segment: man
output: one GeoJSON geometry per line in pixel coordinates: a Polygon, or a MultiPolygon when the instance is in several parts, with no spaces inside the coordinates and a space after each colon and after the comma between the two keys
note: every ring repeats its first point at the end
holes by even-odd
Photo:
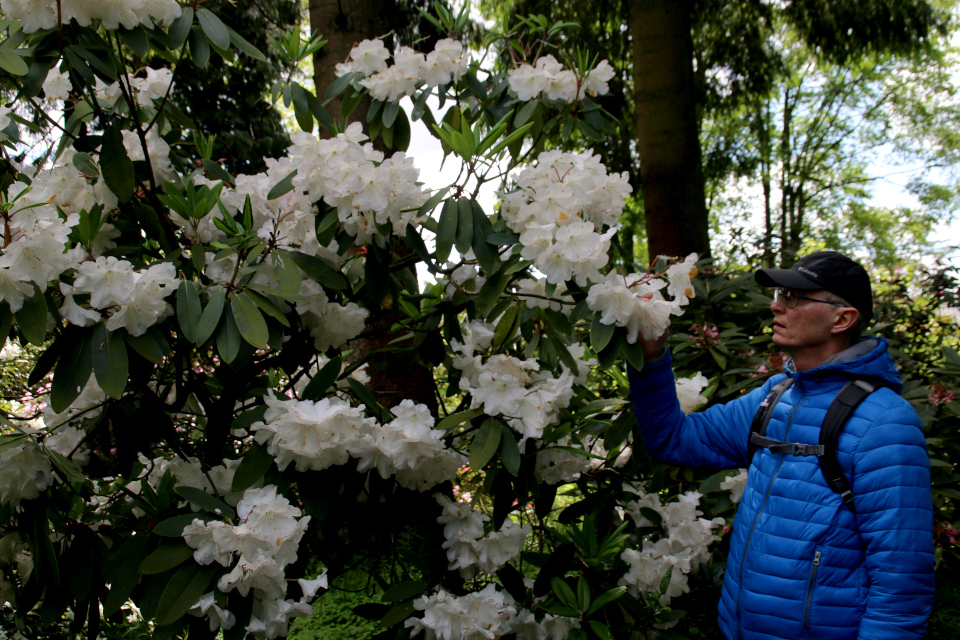
{"type": "Polygon", "coordinates": [[[640,429],[649,451],[661,459],[675,463],[718,468],[749,467],[747,485],[736,514],[719,610],[720,627],[729,640],[817,638],[830,640],[922,638],[933,601],[932,505],[929,466],[922,427],[916,412],[899,395],[902,382],[882,338],[859,338],[859,330],[872,318],[872,290],[864,267],[836,252],[820,251],[803,258],[790,269],[761,269],[754,275],[761,286],[779,287],[770,306],[774,314],[773,341],[791,354],[786,375],[774,376],[761,388],[728,403],[684,417],[677,402],[670,355],[662,339],[643,342],[647,363],[642,372],[630,371],[631,393],[640,429]],[[866,379],[877,387],[854,411],[839,436],[837,458],[853,493],[851,508],[827,485],[817,455],[796,455],[759,448],[748,461],[748,443],[755,414],[773,386],[788,376],[795,380],[774,406],[765,436],[772,441],[818,445],[820,428],[829,405],[850,378],[866,379]]]}

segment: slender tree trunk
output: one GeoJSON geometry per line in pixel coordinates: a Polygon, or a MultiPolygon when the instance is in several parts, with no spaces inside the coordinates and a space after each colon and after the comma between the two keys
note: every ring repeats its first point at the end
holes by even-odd
{"type": "Polygon", "coordinates": [[[769,124],[769,105],[764,102],[758,101],[755,107],[755,118],[759,147],[762,190],[763,190],[764,220],[765,224],[762,245],[762,265],[767,268],[773,267],[773,238],[774,232],[771,199],[772,192],[771,183],[771,169],[772,163],[769,124]]]}
{"type": "MultiPolygon", "coordinates": [[[[383,24],[384,0],[309,0],[310,25],[313,36],[322,35],[328,43],[314,55],[314,81],[317,96],[322,102],[327,89],[336,78],[335,66],[339,63],[345,62],[353,46],[363,40],[375,38],[384,34],[392,27],[383,24]]],[[[327,108],[335,120],[341,118],[341,101],[338,96],[328,104],[327,108]]],[[[366,105],[361,103],[348,120],[365,122],[366,105]]]]}
{"type": "Polygon", "coordinates": [[[637,146],[641,162],[641,177],[650,259],[660,255],[683,256],[694,251],[702,255],[709,255],[709,221],[706,208],[695,96],[691,26],[692,0],[630,0],[630,19],[633,42],[633,68],[636,103],[637,146]]]}
{"type": "Polygon", "coordinates": [[[793,190],[792,183],[792,152],[791,129],[793,104],[791,99],[789,90],[785,90],[781,138],[781,160],[782,164],[781,185],[781,210],[780,233],[781,237],[780,260],[781,266],[790,266],[793,262],[795,255],[791,250],[790,234],[792,229],[793,190]]]}

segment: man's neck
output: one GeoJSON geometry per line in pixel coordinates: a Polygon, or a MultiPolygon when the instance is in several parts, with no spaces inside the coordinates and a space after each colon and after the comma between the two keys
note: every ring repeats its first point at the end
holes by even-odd
{"type": "Polygon", "coordinates": [[[790,354],[793,360],[794,367],[796,371],[806,371],[817,367],[823,364],[829,359],[847,349],[851,346],[850,340],[845,337],[842,339],[833,340],[815,347],[808,347],[800,349],[791,350],[790,354]]]}

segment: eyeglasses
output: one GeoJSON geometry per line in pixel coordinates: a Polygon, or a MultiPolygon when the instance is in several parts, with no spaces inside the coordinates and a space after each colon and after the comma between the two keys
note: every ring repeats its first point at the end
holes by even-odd
{"type": "Polygon", "coordinates": [[[799,300],[804,300],[822,303],[840,307],[844,307],[848,305],[813,298],[800,295],[795,291],[788,289],[784,289],[776,288],[773,293],[773,303],[782,299],[788,308],[796,308],[799,304],[799,300]]]}

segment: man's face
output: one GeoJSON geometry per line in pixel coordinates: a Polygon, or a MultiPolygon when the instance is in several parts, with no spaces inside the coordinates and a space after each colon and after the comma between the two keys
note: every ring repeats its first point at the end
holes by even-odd
{"type": "Polygon", "coordinates": [[[823,291],[806,291],[796,292],[785,288],[784,292],[791,292],[812,300],[800,299],[796,307],[789,307],[784,296],[771,303],[771,309],[774,313],[773,338],[774,343],[788,350],[794,350],[821,346],[831,339],[835,316],[841,308],[825,302],[823,291]],[[824,302],[812,301],[819,300],[824,302]]]}

